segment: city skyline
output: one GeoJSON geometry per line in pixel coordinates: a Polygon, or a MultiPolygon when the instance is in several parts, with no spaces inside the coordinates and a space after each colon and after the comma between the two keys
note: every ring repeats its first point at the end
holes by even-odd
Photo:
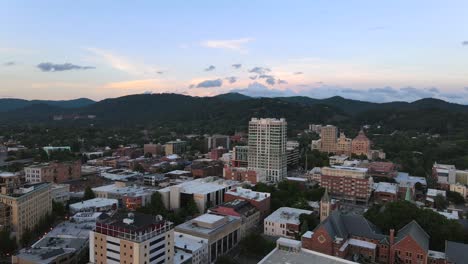
{"type": "Polygon", "coordinates": [[[369,1],[349,2],[311,1],[278,2],[256,1],[224,2],[204,1],[195,3],[175,2],[161,2],[119,3],[107,1],[83,1],[65,4],[59,1],[27,2],[3,2],[0,11],[0,74],[0,98],[49,99],[69,99],[85,97],[97,100],[131,94],[171,92],[199,96],[209,96],[229,92],[239,92],[253,96],[283,96],[300,95],[322,98],[338,95],[347,98],[378,102],[397,101],[411,101],[431,97],[468,105],[468,32],[467,1],[451,1],[450,5],[435,1],[393,1],[388,3],[369,1]]]}

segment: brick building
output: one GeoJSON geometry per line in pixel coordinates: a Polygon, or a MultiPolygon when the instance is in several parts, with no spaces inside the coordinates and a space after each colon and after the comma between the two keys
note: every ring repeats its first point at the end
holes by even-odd
{"type": "Polygon", "coordinates": [[[81,161],[75,161],[73,162],[55,162],[36,164],[29,166],[24,169],[26,182],[34,183],[47,182],[62,183],[71,180],[79,179],[81,176],[81,161]]]}
{"type": "Polygon", "coordinates": [[[370,152],[371,142],[367,137],[364,132],[362,129],[352,141],[351,146],[351,153],[357,155],[364,155],[368,156],[370,152]]]}
{"type": "Polygon", "coordinates": [[[331,167],[325,167],[321,168],[321,176],[320,183],[321,187],[326,188],[333,197],[340,198],[345,200],[354,201],[367,202],[371,195],[373,183],[372,177],[369,176],[366,168],[362,168],[338,166],[333,166],[331,167]]]}
{"type": "Polygon", "coordinates": [[[271,236],[277,236],[289,238],[294,238],[300,234],[300,227],[301,225],[300,218],[301,214],[310,215],[314,212],[311,211],[288,207],[281,207],[264,219],[264,234],[271,236]]]}
{"type": "Polygon", "coordinates": [[[369,175],[373,177],[394,178],[397,176],[398,172],[395,164],[391,162],[371,162],[368,167],[368,171],[369,175]]]}
{"type": "Polygon", "coordinates": [[[212,148],[210,152],[210,158],[213,160],[217,160],[222,157],[222,155],[228,152],[228,149],[222,147],[218,147],[216,148],[212,148]]]}
{"type": "Polygon", "coordinates": [[[223,172],[223,177],[227,180],[234,180],[242,182],[249,182],[252,184],[257,184],[258,182],[262,182],[266,181],[266,177],[264,172],[263,174],[262,171],[251,170],[251,169],[240,167],[233,167],[225,166],[223,172]]]}
{"type": "Polygon", "coordinates": [[[302,237],[302,244],[304,248],[320,252],[326,254],[343,258],[348,258],[354,255],[360,255],[365,261],[380,263],[418,263],[425,264],[429,263],[429,236],[414,220],[396,232],[391,229],[389,235],[384,234],[374,225],[368,221],[363,216],[357,215],[345,215],[335,210],[326,220],[317,226],[315,230],[305,233],[302,237]]]}
{"type": "Polygon", "coordinates": [[[240,233],[242,238],[248,235],[250,231],[257,227],[261,218],[260,211],[254,206],[247,201],[238,199],[228,202],[227,202],[209,210],[210,213],[219,215],[228,216],[228,215],[233,216],[239,217],[241,220],[241,228],[240,233]]]}
{"type": "Polygon", "coordinates": [[[144,144],[144,154],[150,153],[154,156],[159,156],[164,154],[164,146],[158,143],[159,144],[148,143],[150,144],[144,144]]]}
{"type": "Polygon", "coordinates": [[[238,199],[247,201],[258,209],[261,213],[262,219],[268,216],[270,213],[271,196],[270,193],[258,192],[247,189],[240,187],[230,190],[224,193],[224,202],[229,202],[238,199]]]}
{"type": "Polygon", "coordinates": [[[379,203],[383,203],[392,202],[398,200],[398,193],[399,189],[398,184],[396,184],[385,182],[374,183],[374,202],[379,203]]]}
{"type": "Polygon", "coordinates": [[[194,161],[191,165],[184,169],[191,172],[193,177],[196,178],[204,178],[210,176],[222,176],[223,174],[223,169],[224,165],[222,161],[211,160],[207,159],[209,160],[202,160],[194,161]]]}

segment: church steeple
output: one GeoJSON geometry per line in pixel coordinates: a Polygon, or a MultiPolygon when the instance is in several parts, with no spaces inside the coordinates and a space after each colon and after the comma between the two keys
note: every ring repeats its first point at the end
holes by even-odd
{"type": "Polygon", "coordinates": [[[331,200],[329,196],[328,191],[329,190],[325,189],[325,192],[321,199],[320,204],[320,222],[322,222],[330,215],[331,205],[331,200]]]}

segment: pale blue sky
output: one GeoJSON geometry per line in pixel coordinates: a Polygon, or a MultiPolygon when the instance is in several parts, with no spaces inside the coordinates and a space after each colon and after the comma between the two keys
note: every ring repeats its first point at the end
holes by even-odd
{"type": "Polygon", "coordinates": [[[468,104],[468,43],[463,44],[468,38],[468,1],[241,1],[32,1],[0,1],[0,97],[10,97],[48,99],[66,99],[80,97],[99,99],[143,92],[175,92],[196,95],[210,95],[235,90],[257,95],[304,95],[315,97],[338,95],[359,99],[376,101],[401,100],[415,100],[425,95],[468,104]],[[249,73],[256,66],[270,69],[262,73],[249,73]],[[243,64],[238,70],[231,64],[243,64]],[[215,70],[205,71],[212,64],[215,70]],[[386,91],[376,96],[375,91],[386,91]]]}

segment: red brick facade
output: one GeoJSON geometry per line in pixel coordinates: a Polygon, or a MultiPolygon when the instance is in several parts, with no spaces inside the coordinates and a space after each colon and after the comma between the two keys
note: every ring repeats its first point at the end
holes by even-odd
{"type": "Polygon", "coordinates": [[[244,168],[233,168],[225,165],[223,175],[224,173],[224,178],[227,180],[233,180],[242,182],[247,181],[253,184],[257,184],[258,182],[257,172],[253,170],[249,170],[244,168]]]}
{"type": "Polygon", "coordinates": [[[261,200],[251,199],[246,198],[239,195],[230,194],[234,191],[229,192],[231,193],[225,193],[224,196],[224,200],[225,202],[229,202],[238,199],[248,201],[248,202],[259,210],[261,214],[262,219],[266,217],[270,214],[270,205],[271,201],[270,196],[267,197],[261,200]]]}
{"type": "Polygon", "coordinates": [[[368,178],[355,178],[343,176],[337,176],[321,175],[321,187],[326,188],[330,194],[337,196],[341,196],[349,200],[356,200],[367,201],[370,196],[371,192],[371,185],[368,178]]]}

